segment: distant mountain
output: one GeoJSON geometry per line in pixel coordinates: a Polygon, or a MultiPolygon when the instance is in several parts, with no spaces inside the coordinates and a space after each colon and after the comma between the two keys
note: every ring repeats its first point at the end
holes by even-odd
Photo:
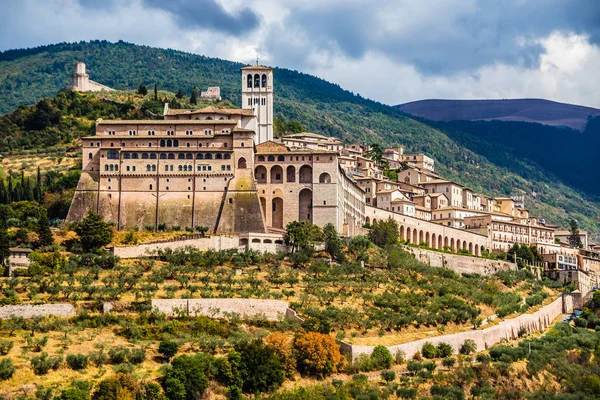
{"type": "MultiPolygon", "coordinates": [[[[552,138],[576,134],[583,137],[589,135],[572,129],[517,122],[470,122],[464,125],[451,122],[434,122],[411,116],[392,107],[363,98],[317,77],[282,68],[274,68],[275,116],[299,121],[311,131],[352,141],[404,146],[407,152],[425,152],[436,160],[436,168],[442,175],[490,196],[524,195],[529,210],[550,222],[566,226],[571,218],[577,219],[583,228],[598,235],[600,231],[600,190],[594,190],[597,172],[592,150],[599,147],[594,141],[588,141],[586,157],[580,157],[573,147],[561,148],[562,144],[546,153],[550,162],[541,163],[541,151],[527,151],[538,144],[529,140],[515,151],[518,136],[514,128],[518,128],[519,134],[540,138],[551,130],[552,138]],[[510,132],[514,144],[506,145],[498,142],[498,137],[510,132]],[[580,176],[579,182],[572,179],[575,170],[580,176]],[[486,135],[479,135],[479,129],[486,129],[486,135]],[[520,124],[512,127],[505,124],[520,124]]],[[[243,64],[167,49],[161,49],[121,42],[92,41],[94,42],[63,43],[35,48],[0,52],[0,113],[7,113],[0,117],[0,156],[10,153],[33,152],[60,147],[77,147],[76,138],[87,129],[93,134],[93,121],[97,118],[114,118],[128,112],[131,105],[126,96],[120,101],[100,105],[93,94],[69,97],[59,94],[69,83],[75,61],[85,61],[91,79],[118,90],[136,89],[142,82],[150,89],[157,83],[159,91],[177,92],[181,88],[188,97],[194,87],[220,86],[222,97],[235,105],[240,105],[240,68],[243,64]]],[[[594,131],[600,132],[600,118],[596,118],[594,131]]]]}
{"type": "Polygon", "coordinates": [[[600,115],[600,110],[594,108],[562,103],[541,99],[488,100],[447,100],[429,99],[411,102],[395,106],[398,109],[406,113],[435,121],[453,121],[457,120],[484,121],[496,120],[503,121],[533,122],[553,126],[563,126],[581,131],[585,129],[589,116],[600,115]]]}

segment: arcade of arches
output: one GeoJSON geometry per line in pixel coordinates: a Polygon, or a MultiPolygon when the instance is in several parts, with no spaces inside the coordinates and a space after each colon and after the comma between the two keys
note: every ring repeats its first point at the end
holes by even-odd
{"type": "Polygon", "coordinates": [[[385,220],[391,217],[398,222],[399,230],[399,234],[400,238],[414,244],[423,244],[433,249],[437,249],[441,250],[445,248],[455,252],[463,250],[469,252],[469,254],[480,256],[482,247],[487,247],[487,236],[469,232],[462,230],[445,226],[415,218],[393,213],[383,210],[368,206],[366,209],[366,223],[372,224],[379,220],[385,220]]]}

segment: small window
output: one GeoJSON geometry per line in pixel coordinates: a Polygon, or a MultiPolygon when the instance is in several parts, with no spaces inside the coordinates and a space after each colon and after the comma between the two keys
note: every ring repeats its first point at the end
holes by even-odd
{"type": "Polygon", "coordinates": [[[153,189],[153,185],[151,183],[149,186],[149,190],[152,190],[153,189]]]}

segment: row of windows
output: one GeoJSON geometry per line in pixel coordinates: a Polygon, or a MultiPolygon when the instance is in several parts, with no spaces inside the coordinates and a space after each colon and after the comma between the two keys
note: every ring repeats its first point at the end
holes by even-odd
{"type": "Polygon", "coordinates": [[[153,130],[148,130],[148,136],[153,136],[155,135],[155,131],[153,130]]]}
{"type": "MultiPolygon", "coordinates": [[[[276,160],[281,162],[285,161],[285,156],[279,154],[276,158],[274,155],[270,155],[265,158],[266,157],[262,155],[258,155],[257,160],[260,162],[264,162],[265,160],[271,162],[276,160]]],[[[295,161],[305,161],[305,156],[295,156],[295,161]]],[[[288,161],[294,161],[294,156],[290,156],[288,161]]],[[[312,162],[312,156],[308,156],[308,160],[312,162]]],[[[330,156],[329,160],[333,162],[333,156],[330,156]]],[[[317,156],[315,160],[319,161],[319,156],[317,156]]]]}
{"type": "Polygon", "coordinates": [[[266,98],[257,98],[251,99],[253,98],[248,98],[247,105],[250,106],[258,104],[263,105],[263,106],[266,105],[266,98]]]}
{"type": "MultiPolygon", "coordinates": [[[[197,159],[231,159],[231,153],[215,153],[213,156],[213,153],[197,153],[195,157],[197,159]]],[[[157,159],[157,153],[141,153],[141,158],[139,153],[135,153],[123,152],[123,159],[157,159]]],[[[194,154],[190,153],[179,153],[176,158],[175,153],[160,153],[159,159],[194,159],[194,154]]],[[[89,158],[92,159],[92,153],[89,153],[89,158]]],[[[112,154],[107,158],[113,158],[112,154]]]]}
{"type": "Polygon", "coordinates": [[[134,130],[129,130],[128,133],[129,136],[136,136],[137,134],[138,133],[134,130]]]}
{"type": "Polygon", "coordinates": [[[104,169],[106,170],[104,171],[118,171],[118,165],[116,164],[106,164],[104,169]]]}

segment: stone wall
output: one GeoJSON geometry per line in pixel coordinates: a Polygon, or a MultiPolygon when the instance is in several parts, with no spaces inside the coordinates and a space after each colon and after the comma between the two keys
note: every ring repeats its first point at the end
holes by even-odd
{"type": "Polygon", "coordinates": [[[128,258],[133,258],[152,255],[158,250],[164,250],[168,248],[175,249],[190,246],[200,250],[225,250],[239,247],[239,238],[236,236],[222,236],[212,236],[204,238],[187,239],[181,240],[139,245],[135,246],[117,247],[113,248],[114,255],[123,259],[128,258]]]}
{"type": "Polygon", "coordinates": [[[75,315],[75,310],[72,304],[65,303],[60,303],[56,304],[28,305],[8,305],[0,307],[0,319],[9,319],[11,316],[20,317],[27,319],[35,317],[57,316],[62,317],[70,317],[75,315]]]}
{"type": "MultiPolygon", "coordinates": [[[[547,328],[557,317],[563,313],[563,297],[557,299],[550,304],[531,314],[524,314],[512,319],[505,320],[494,326],[480,330],[474,330],[429,338],[392,346],[387,346],[388,350],[394,355],[399,351],[403,351],[407,358],[411,358],[415,354],[421,351],[423,345],[426,341],[436,345],[442,342],[449,343],[456,354],[466,339],[471,339],[477,344],[477,351],[482,351],[493,345],[498,343],[505,339],[509,340],[517,338],[519,331],[523,328],[529,333],[547,328]]],[[[353,361],[357,359],[361,354],[371,354],[376,346],[367,346],[353,345],[346,343],[341,343],[341,350],[346,353],[350,354],[353,361]]]]}
{"type": "Polygon", "coordinates": [[[514,263],[500,260],[493,260],[475,257],[443,253],[435,251],[416,248],[408,246],[402,246],[409,252],[415,255],[418,260],[428,265],[436,267],[446,267],[458,273],[477,273],[483,275],[492,275],[497,272],[503,270],[517,270],[518,266],[514,263]]]}
{"type": "Polygon", "coordinates": [[[293,311],[289,309],[288,302],[276,300],[230,298],[211,298],[209,299],[152,299],[152,307],[167,315],[176,315],[180,312],[188,313],[191,315],[204,315],[212,318],[219,317],[225,317],[229,314],[234,313],[247,317],[262,316],[271,321],[276,321],[282,318],[299,319],[293,311]]]}

